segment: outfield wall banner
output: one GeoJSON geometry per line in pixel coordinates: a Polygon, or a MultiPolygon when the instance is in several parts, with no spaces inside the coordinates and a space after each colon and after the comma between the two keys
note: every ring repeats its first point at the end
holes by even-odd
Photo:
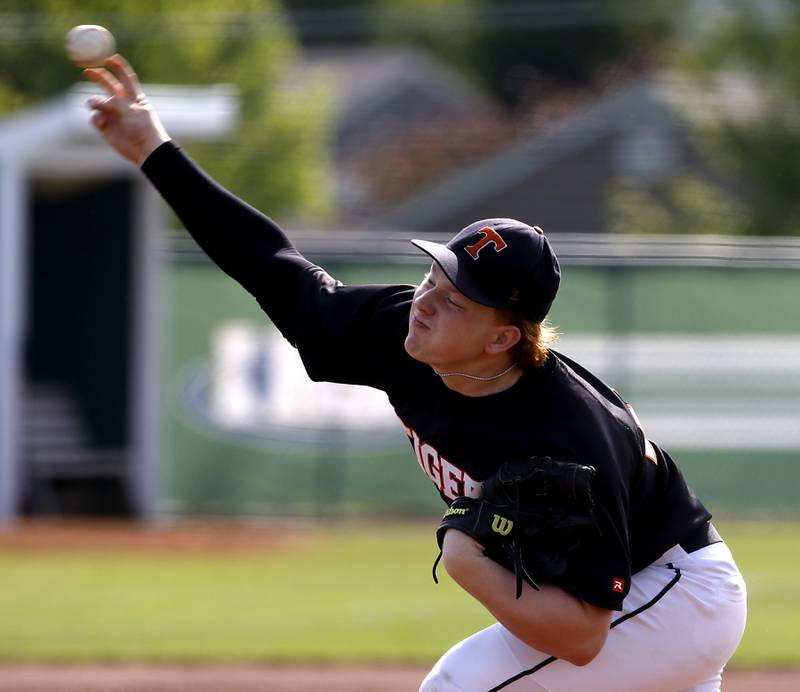
{"type": "MultiPolygon", "coordinates": [[[[800,323],[794,303],[798,273],[793,269],[696,267],[567,266],[551,319],[562,335],[557,348],[597,373],[634,405],[647,434],[675,455],[693,486],[714,511],[755,514],[791,514],[800,510],[792,489],[800,484],[800,323]]],[[[438,496],[418,468],[403,431],[382,393],[361,388],[309,382],[295,351],[279,335],[249,295],[213,266],[196,262],[172,263],[171,354],[167,395],[169,415],[162,511],[173,513],[356,515],[366,513],[434,516],[440,510],[438,496]]],[[[424,265],[326,264],[333,275],[347,283],[414,283],[425,273],[424,265]]]]}

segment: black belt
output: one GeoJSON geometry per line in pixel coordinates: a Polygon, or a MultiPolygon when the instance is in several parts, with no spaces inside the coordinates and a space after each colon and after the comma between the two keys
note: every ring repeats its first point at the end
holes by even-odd
{"type": "Polygon", "coordinates": [[[693,529],[677,544],[687,553],[691,553],[714,543],[722,542],[723,540],[710,521],[704,523],[693,529]]]}

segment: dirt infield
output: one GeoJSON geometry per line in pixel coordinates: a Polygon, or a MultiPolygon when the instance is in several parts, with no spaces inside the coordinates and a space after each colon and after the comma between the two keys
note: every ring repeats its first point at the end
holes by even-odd
{"type": "MultiPolygon", "coordinates": [[[[319,692],[414,692],[427,671],[421,668],[406,667],[274,666],[246,665],[224,666],[127,665],[58,666],[22,666],[0,667],[0,692],[221,692],[319,692]]],[[[725,674],[724,692],[794,692],[800,689],[800,671],[734,671],[725,674]]]]}
{"type": "Polygon", "coordinates": [[[32,666],[0,668],[0,692],[252,692],[266,690],[278,692],[307,692],[323,690],[327,692],[392,692],[404,690],[416,690],[425,672],[408,668],[296,667],[244,665],[230,666],[167,666],[121,665],[117,666],[32,666]]]}
{"type": "Polygon", "coordinates": [[[45,550],[50,551],[100,551],[117,550],[150,552],[185,553],[189,552],[228,553],[278,550],[298,540],[314,526],[308,522],[252,521],[247,520],[156,522],[148,524],[128,521],[54,520],[26,520],[0,531],[0,550],[33,552],[45,550]]]}

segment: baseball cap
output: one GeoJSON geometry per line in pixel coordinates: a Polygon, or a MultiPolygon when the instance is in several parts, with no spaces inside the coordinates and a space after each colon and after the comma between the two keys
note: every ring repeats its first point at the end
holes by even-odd
{"type": "Polygon", "coordinates": [[[412,239],[412,243],[433,258],[456,288],[471,300],[492,307],[510,310],[527,319],[538,322],[545,318],[556,295],[560,281],[560,267],[552,247],[540,228],[510,218],[492,218],[475,222],[464,228],[445,245],[421,239],[412,239]]]}

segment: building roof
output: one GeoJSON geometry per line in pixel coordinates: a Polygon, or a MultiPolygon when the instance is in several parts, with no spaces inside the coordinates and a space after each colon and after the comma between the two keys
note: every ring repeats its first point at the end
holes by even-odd
{"type": "Polygon", "coordinates": [[[305,51],[286,75],[290,88],[306,89],[311,85],[320,84],[330,92],[334,132],[333,150],[337,158],[358,155],[359,149],[369,146],[372,141],[405,131],[424,120],[486,115],[496,111],[492,101],[458,72],[424,51],[396,46],[377,46],[371,47],[322,48],[305,51]]]}
{"type": "MultiPolygon", "coordinates": [[[[69,91],[40,104],[18,112],[0,121],[0,157],[29,169],[61,171],[82,170],[88,166],[100,170],[122,169],[129,165],[101,139],[89,122],[89,112],[85,104],[88,98],[99,93],[101,89],[91,83],[74,85],[69,91]]],[[[238,109],[238,97],[234,88],[227,85],[196,87],[157,85],[145,85],[144,89],[169,133],[176,138],[205,140],[226,136],[236,126],[238,109]]]]}
{"type": "Polygon", "coordinates": [[[506,148],[483,160],[446,178],[423,192],[408,199],[385,214],[380,221],[389,226],[428,227],[448,218],[467,200],[472,204],[481,199],[488,199],[557,163],[566,157],[580,151],[612,132],[622,131],[637,123],[664,118],[665,105],[653,83],[643,80],[605,97],[591,105],[541,130],[536,130],[506,148]]]}
{"type": "Polygon", "coordinates": [[[490,156],[445,178],[382,214],[377,223],[390,227],[425,229],[434,228],[454,218],[465,205],[472,208],[484,201],[488,204],[569,159],[574,163],[597,153],[595,147],[612,136],[622,143],[617,149],[614,173],[629,173],[646,179],[654,166],[673,171],[682,164],[688,142],[679,140],[678,131],[689,121],[707,123],[711,120],[753,118],[764,114],[757,108],[759,87],[743,75],[721,74],[712,85],[701,87],[675,73],[660,73],[639,80],[605,96],[549,125],[532,129],[529,134],[490,156]]]}

